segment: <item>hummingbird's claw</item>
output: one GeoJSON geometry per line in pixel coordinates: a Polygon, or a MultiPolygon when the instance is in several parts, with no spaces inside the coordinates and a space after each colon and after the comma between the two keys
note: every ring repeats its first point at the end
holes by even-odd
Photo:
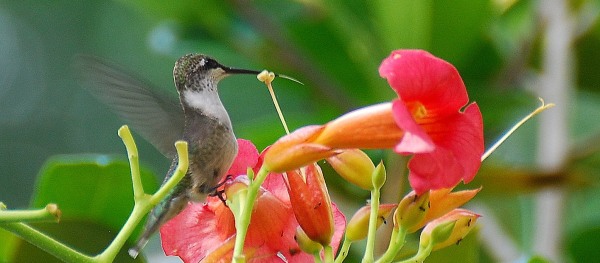
{"type": "Polygon", "coordinates": [[[222,190],[218,190],[220,191],[216,191],[213,193],[209,195],[211,196],[215,196],[219,198],[226,207],[228,207],[227,203],[226,202],[226,198],[224,196],[224,192],[226,191],[222,190]]]}
{"type": "Polygon", "coordinates": [[[226,198],[224,196],[224,190],[218,190],[218,188],[219,188],[225,184],[227,182],[233,180],[233,175],[227,175],[224,180],[212,188],[211,194],[208,195],[211,196],[215,196],[219,198],[223,203],[226,207],[227,206],[226,202],[226,198]]]}

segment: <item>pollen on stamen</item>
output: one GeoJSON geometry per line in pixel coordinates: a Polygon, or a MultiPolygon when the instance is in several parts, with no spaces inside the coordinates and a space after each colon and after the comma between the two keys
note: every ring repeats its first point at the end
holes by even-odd
{"type": "Polygon", "coordinates": [[[424,105],[419,102],[410,103],[413,104],[409,106],[411,109],[412,116],[416,119],[418,119],[425,118],[427,115],[427,109],[424,105]]]}

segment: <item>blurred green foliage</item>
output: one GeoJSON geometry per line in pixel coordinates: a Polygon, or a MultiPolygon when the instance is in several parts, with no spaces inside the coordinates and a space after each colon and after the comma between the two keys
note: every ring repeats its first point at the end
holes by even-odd
{"type": "MultiPolygon", "coordinates": [[[[380,61],[394,49],[407,48],[425,49],[455,65],[463,77],[472,100],[480,105],[484,117],[486,141],[491,142],[514,122],[539,104],[526,79],[538,74],[542,34],[536,14],[538,1],[400,0],[347,1],[333,0],[274,1],[214,0],[151,1],[131,0],[107,1],[0,1],[0,199],[12,208],[27,207],[33,195],[36,175],[46,160],[55,154],[124,153],[124,149],[115,132],[124,123],[76,84],[72,63],[73,55],[80,53],[93,54],[116,62],[165,92],[175,93],[171,74],[174,61],[183,54],[195,52],[209,54],[226,65],[259,69],[264,68],[294,77],[304,82],[304,86],[282,79],[274,81],[277,95],[291,130],[309,124],[320,124],[353,108],[394,99],[396,95],[379,76],[377,71],[380,61]]],[[[536,136],[536,120],[522,128],[485,163],[479,176],[468,188],[485,187],[477,199],[491,206],[509,234],[523,247],[528,247],[530,226],[526,223],[531,214],[530,193],[548,185],[561,185],[569,189],[567,208],[569,221],[563,227],[570,243],[564,254],[579,258],[591,230],[600,227],[600,210],[594,200],[600,200],[598,185],[599,160],[597,154],[574,158],[563,174],[544,180],[533,179],[536,136]]],[[[600,28],[595,20],[593,26],[572,45],[577,59],[573,69],[576,77],[570,122],[575,153],[597,150],[597,145],[587,142],[600,131],[600,78],[597,72],[600,59],[600,28]]],[[[239,76],[224,80],[220,86],[221,98],[230,113],[237,137],[251,139],[261,150],[284,134],[265,87],[251,76],[239,76]]],[[[141,162],[152,169],[159,180],[170,163],[148,143],[138,140],[141,162]]],[[[76,189],[85,178],[66,177],[60,185],[65,192],[45,189],[43,184],[37,184],[37,196],[73,198],[67,189],[76,189]]],[[[335,198],[367,196],[331,175],[328,179],[335,198]]],[[[343,211],[352,211],[364,202],[364,198],[335,201],[344,204],[343,211]]],[[[573,1],[573,13],[587,2],[597,9],[598,0],[573,1]]],[[[118,217],[102,223],[115,230],[125,213],[124,209],[118,217]]],[[[373,151],[371,157],[399,161],[385,152],[373,151]]],[[[124,202],[111,204],[110,209],[131,204],[131,199],[119,197],[124,202]]],[[[43,205],[49,198],[33,199],[33,205],[43,205]]],[[[96,211],[98,217],[108,213],[105,207],[96,211]]],[[[98,197],[89,199],[90,205],[101,201],[98,197]]]]}

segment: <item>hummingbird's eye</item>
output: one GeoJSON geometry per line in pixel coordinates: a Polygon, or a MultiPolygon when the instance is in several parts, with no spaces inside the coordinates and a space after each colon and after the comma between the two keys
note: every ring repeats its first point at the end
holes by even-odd
{"type": "Polygon", "coordinates": [[[213,59],[209,58],[207,59],[206,60],[204,66],[207,69],[214,69],[220,67],[219,63],[213,59]]]}

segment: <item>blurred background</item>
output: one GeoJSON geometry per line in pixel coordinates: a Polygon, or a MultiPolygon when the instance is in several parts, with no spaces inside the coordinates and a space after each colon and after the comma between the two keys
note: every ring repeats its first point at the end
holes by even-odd
{"type": "MultiPolygon", "coordinates": [[[[394,99],[396,95],[378,74],[379,63],[393,50],[409,48],[424,49],[456,66],[464,79],[472,101],[479,104],[484,117],[486,146],[490,145],[517,121],[539,105],[538,96],[557,105],[521,128],[484,163],[476,180],[463,188],[484,188],[468,207],[482,215],[479,232],[472,235],[471,241],[431,257],[431,262],[448,262],[448,253],[463,262],[521,262],[537,255],[555,262],[591,262],[600,258],[600,193],[598,184],[600,133],[600,28],[598,24],[600,0],[491,0],[476,1],[462,0],[284,1],[261,0],[151,1],[131,0],[99,1],[0,1],[0,200],[10,208],[27,208],[35,203],[36,178],[44,164],[51,156],[67,154],[114,154],[124,160],[125,150],[116,132],[124,122],[78,85],[72,64],[75,54],[91,54],[111,61],[161,91],[176,96],[172,76],[173,62],[186,53],[207,53],[225,65],[260,70],[264,68],[293,77],[305,83],[301,85],[284,79],[275,79],[274,88],[291,130],[310,124],[321,124],[352,109],[394,99]]],[[[235,76],[222,81],[219,87],[222,100],[228,110],[238,137],[252,140],[260,151],[284,134],[266,87],[252,76],[235,76]]],[[[384,193],[384,202],[396,202],[408,191],[402,166],[406,160],[387,151],[368,151],[374,161],[384,159],[388,168],[388,189],[384,193]]],[[[368,199],[368,194],[340,180],[324,166],[333,197],[348,217],[368,199]]],[[[170,162],[148,143],[135,134],[139,146],[141,163],[159,182],[170,162]]],[[[155,236],[154,244],[146,253],[150,262],[166,262],[155,236]]],[[[74,182],[64,188],[78,188],[74,182]]]]}

